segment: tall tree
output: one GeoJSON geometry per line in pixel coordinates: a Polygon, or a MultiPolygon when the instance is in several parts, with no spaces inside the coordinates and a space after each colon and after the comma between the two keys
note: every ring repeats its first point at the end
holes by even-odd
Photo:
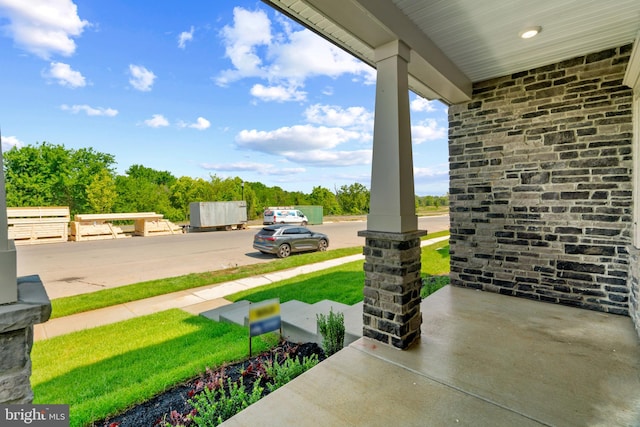
{"type": "Polygon", "coordinates": [[[309,198],[311,204],[323,206],[323,213],[326,215],[338,215],[342,213],[335,194],[328,189],[319,186],[313,188],[309,198]]]}
{"type": "Polygon", "coordinates": [[[88,185],[86,190],[88,202],[94,213],[109,213],[116,202],[117,194],[115,180],[108,170],[104,169],[94,176],[92,182],[88,185]]]}
{"type": "Polygon", "coordinates": [[[111,171],[115,161],[112,155],[95,151],[91,148],[67,149],[62,145],[57,145],[43,142],[38,145],[30,145],[20,148],[13,148],[4,154],[5,175],[7,195],[7,202],[9,206],[69,206],[71,214],[87,212],[90,208],[85,191],[95,175],[104,169],[111,171]]]}
{"type": "Polygon", "coordinates": [[[172,206],[182,214],[184,221],[188,218],[190,211],[189,205],[193,202],[204,202],[214,200],[214,189],[210,182],[208,182],[201,178],[194,179],[190,177],[183,176],[177,179],[175,183],[170,188],[170,198],[172,206]]]}
{"type": "Polygon", "coordinates": [[[175,183],[176,177],[168,171],[160,171],[140,165],[134,164],[128,168],[125,172],[129,177],[136,179],[140,179],[151,182],[158,185],[164,185],[169,187],[175,183]]]}
{"type": "Polygon", "coordinates": [[[339,190],[336,191],[336,196],[339,203],[344,214],[361,214],[368,213],[369,210],[370,194],[369,190],[363,185],[359,183],[355,183],[348,186],[346,185],[341,186],[339,190]]]}

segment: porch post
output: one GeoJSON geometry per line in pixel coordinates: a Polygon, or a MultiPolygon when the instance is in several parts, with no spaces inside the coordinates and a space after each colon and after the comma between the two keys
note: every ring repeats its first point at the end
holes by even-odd
{"type": "Polygon", "coordinates": [[[16,302],[18,297],[17,276],[16,251],[15,245],[13,241],[8,239],[8,224],[6,204],[6,197],[4,175],[2,149],[0,143],[0,305],[10,303],[16,302]]]}
{"type": "Polygon", "coordinates": [[[419,339],[422,319],[420,308],[421,269],[420,254],[420,237],[426,233],[417,229],[417,217],[415,213],[414,185],[409,104],[408,73],[409,49],[402,41],[395,41],[378,48],[375,55],[377,74],[370,210],[367,220],[367,230],[358,233],[365,238],[365,277],[363,319],[363,335],[401,349],[408,348],[419,339]]]}
{"type": "Polygon", "coordinates": [[[417,230],[417,217],[415,213],[414,185],[409,102],[408,70],[409,48],[400,41],[395,41],[377,49],[375,53],[377,72],[371,189],[370,212],[367,219],[367,228],[372,230],[399,233],[417,230]]]}

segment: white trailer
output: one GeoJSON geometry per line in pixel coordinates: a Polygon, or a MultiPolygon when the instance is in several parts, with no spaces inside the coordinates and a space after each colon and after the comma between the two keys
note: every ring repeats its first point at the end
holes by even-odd
{"type": "Polygon", "coordinates": [[[227,202],[194,202],[190,203],[190,230],[196,231],[213,230],[218,230],[247,229],[247,209],[245,201],[229,201],[227,202]]]}

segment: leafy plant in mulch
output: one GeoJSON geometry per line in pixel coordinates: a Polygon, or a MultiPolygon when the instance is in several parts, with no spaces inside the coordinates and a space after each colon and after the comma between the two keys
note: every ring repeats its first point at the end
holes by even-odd
{"type": "Polygon", "coordinates": [[[319,359],[317,354],[297,357],[292,355],[286,348],[283,352],[276,353],[269,357],[259,358],[253,360],[240,370],[240,378],[236,380],[227,375],[225,371],[208,372],[205,380],[197,383],[193,396],[188,402],[193,409],[188,414],[180,414],[176,411],[172,412],[163,426],[178,426],[215,427],[263,397],[264,395],[277,389],[317,364],[319,359]]]}
{"type": "Polygon", "coordinates": [[[328,358],[329,357],[344,347],[345,328],[344,321],[344,314],[340,312],[334,313],[332,307],[328,315],[320,313],[316,315],[318,330],[322,336],[322,346],[328,358]]]}
{"type": "Polygon", "coordinates": [[[93,426],[116,427],[157,427],[182,426],[186,427],[215,426],[307,370],[325,358],[323,350],[315,343],[294,344],[284,341],[276,348],[241,362],[227,365],[215,370],[209,368],[199,377],[173,388],[149,401],[130,409],[124,413],[114,417],[94,423],[93,426]]]}
{"type": "Polygon", "coordinates": [[[422,286],[420,294],[422,299],[427,297],[436,291],[450,283],[449,275],[439,275],[431,276],[433,275],[428,275],[422,278],[422,286]]]}

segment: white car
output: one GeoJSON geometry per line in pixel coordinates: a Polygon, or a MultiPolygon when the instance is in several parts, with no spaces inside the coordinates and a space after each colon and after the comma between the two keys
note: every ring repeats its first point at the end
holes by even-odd
{"type": "Polygon", "coordinates": [[[304,213],[299,210],[292,207],[271,207],[264,210],[263,223],[264,225],[281,224],[299,224],[305,227],[308,223],[308,219],[304,213]]]}

